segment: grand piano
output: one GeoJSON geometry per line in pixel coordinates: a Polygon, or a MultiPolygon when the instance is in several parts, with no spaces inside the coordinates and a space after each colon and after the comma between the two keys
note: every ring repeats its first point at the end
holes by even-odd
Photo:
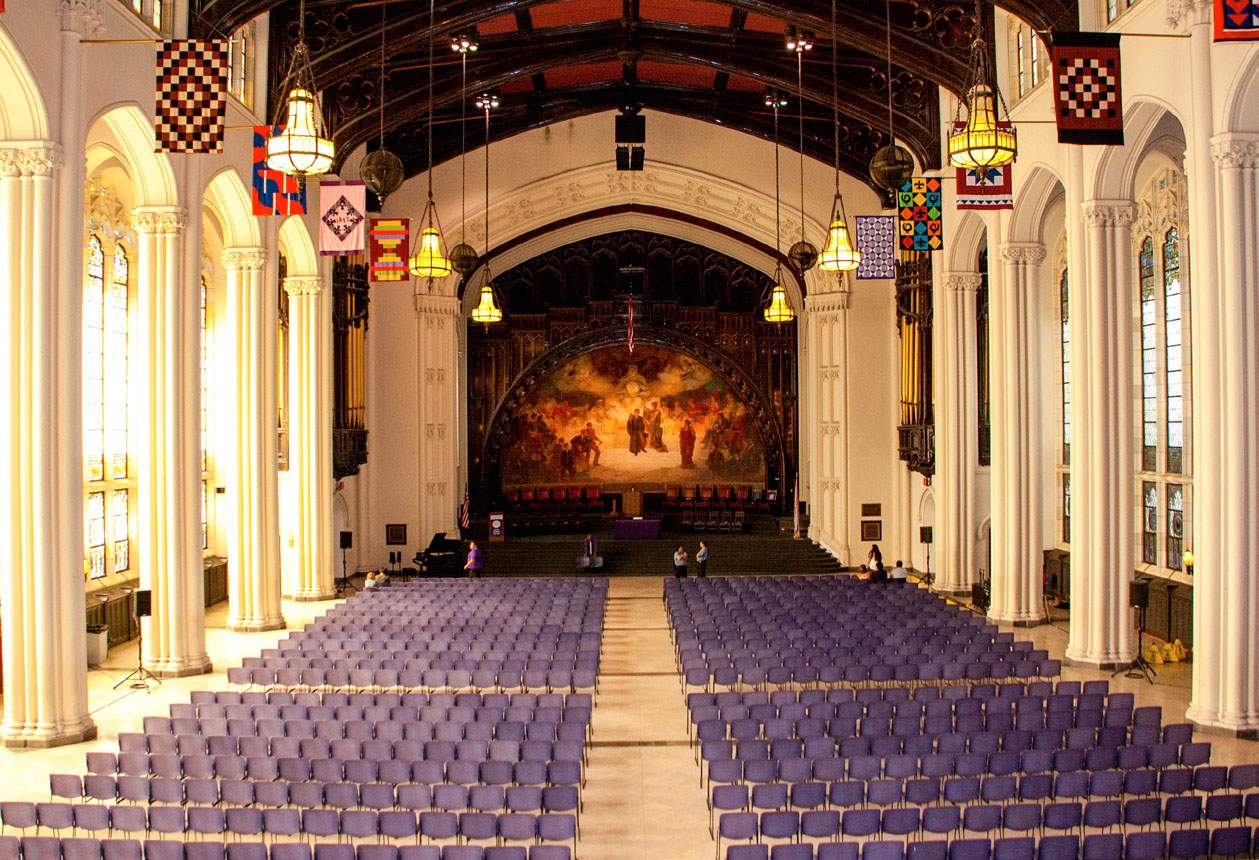
{"type": "Polygon", "coordinates": [[[420,576],[439,577],[456,577],[463,576],[464,552],[461,540],[457,538],[448,538],[445,532],[439,532],[434,534],[427,548],[415,556],[414,562],[418,568],[420,576]]]}

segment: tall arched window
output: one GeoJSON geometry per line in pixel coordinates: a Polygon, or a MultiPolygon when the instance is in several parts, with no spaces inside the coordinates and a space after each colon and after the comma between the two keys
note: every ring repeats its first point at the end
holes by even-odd
{"type": "Polygon", "coordinates": [[[277,292],[278,311],[277,322],[277,443],[278,470],[287,471],[289,467],[289,297],[284,285],[287,278],[287,258],[281,253],[278,263],[277,292]]]}
{"type": "Polygon", "coordinates": [[[129,410],[128,361],[131,267],[127,249],[119,239],[92,232],[87,242],[83,306],[83,425],[85,468],[85,574],[92,580],[130,569],[129,541],[131,488],[129,453],[129,410]]]}
{"type": "Polygon", "coordinates": [[[200,459],[201,481],[201,548],[208,551],[209,518],[208,489],[210,474],[208,448],[208,403],[209,389],[208,382],[210,369],[208,340],[210,307],[209,290],[206,277],[203,273],[200,280],[201,295],[200,302],[200,436],[201,455],[200,459]]]}
{"type": "Polygon", "coordinates": [[[1071,478],[1070,474],[1072,417],[1071,406],[1071,348],[1069,286],[1067,269],[1063,266],[1059,279],[1060,321],[1060,341],[1061,357],[1060,361],[1062,410],[1061,427],[1061,454],[1060,461],[1062,468],[1060,475],[1062,514],[1062,542],[1069,544],[1071,539],[1071,478]]]}
{"type": "Polygon", "coordinates": [[[1142,519],[1141,563],[1153,572],[1182,570],[1183,552],[1189,539],[1192,502],[1191,467],[1191,441],[1184,417],[1189,407],[1190,346],[1188,339],[1189,294],[1181,262],[1181,239],[1183,224],[1184,178],[1178,170],[1169,167],[1156,172],[1138,200],[1139,214],[1135,232],[1139,302],[1141,382],[1139,403],[1141,451],[1137,490],[1142,519]]]}

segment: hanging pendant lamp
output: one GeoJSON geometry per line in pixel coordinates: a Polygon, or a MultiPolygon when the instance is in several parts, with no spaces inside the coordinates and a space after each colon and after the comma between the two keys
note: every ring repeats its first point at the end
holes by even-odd
{"type": "Polygon", "coordinates": [[[498,95],[490,91],[479,96],[474,104],[485,113],[485,193],[484,226],[485,258],[482,266],[483,278],[480,289],[479,303],[471,312],[470,316],[475,321],[487,325],[501,321],[503,317],[502,309],[498,306],[493,288],[492,277],[489,260],[489,160],[490,138],[489,130],[490,112],[500,105],[498,95]]]}
{"type": "Polygon", "coordinates": [[[331,168],[335,155],[335,147],[325,128],[310,62],[309,51],[304,39],[305,5],[304,0],[299,3],[298,39],[283,86],[288,92],[288,96],[277,112],[273,125],[283,127],[278,135],[268,138],[266,146],[266,164],[269,169],[277,170],[302,180],[307,176],[324,174],[331,168]]]}
{"type": "MultiPolygon", "coordinates": [[[[780,184],[779,167],[778,125],[779,109],[788,103],[780,94],[771,91],[766,94],[765,104],[773,109],[774,121],[774,133],[773,137],[775,178],[775,238],[774,255],[777,260],[781,243],[781,206],[779,188],[780,184]]],[[[788,301],[783,281],[782,267],[780,260],[775,266],[774,283],[768,301],[763,311],[764,320],[773,323],[784,323],[792,321],[795,317],[795,312],[788,301]]]]}
{"type": "Polygon", "coordinates": [[[839,153],[838,79],[837,42],[835,35],[837,24],[836,0],[831,1],[832,49],[832,81],[835,176],[835,191],[826,244],[818,259],[819,268],[828,272],[849,271],[859,267],[862,257],[854,245],[848,226],[840,186],[839,153]]]}
{"type": "MultiPolygon", "coordinates": [[[[887,71],[886,75],[887,103],[889,126],[888,143],[877,150],[872,157],[869,166],[869,174],[876,185],[894,198],[895,191],[900,189],[913,175],[914,163],[911,154],[895,142],[892,90],[893,81],[892,68],[891,24],[891,0],[886,0],[885,9],[885,26],[887,71]]],[[[834,16],[834,2],[831,12],[834,16]]]]}
{"type": "Polygon", "coordinates": [[[474,248],[466,242],[466,117],[467,91],[467,58],[470,53],[475,53],[479,47],[477,34],[474,27],[470,35],[462,34],[451,38],[451,50],[460,55],[461,65],[461,77],[460,100],[461,110],[460,121],[461,143],[460,149],[461,161],[461,241],[449,250],[449,257],[453,270],[464,277],[474,272],[480,259],[474,248]]]}
{"type": "Polygon", "coordinates": [[[433,150],[432,142],[434,115],[433,99],[434,82],[433,39],[435,27],[435,0],[429,0],[429,71],[428,94],[427,159],[428,190],[426,206],[420,220],[415,249],[408,261],[408,269],[414,276],[431,280],[449,275],[453,269],[451,263],[443,251],[443,241],[432,190],[433,150]]]}
{"type": "Polygon", "coordinates": [[[384,118],[386,43],[385,36],[386,14],[386,4],[381,2],[381,46],[380,69],[378,87],[379,111],[379,148],[365,155],[359,165],[359,175],[367,189],[373,192],[382,208],[387,196],[395,191],[405,179],[405,173],[403,163],[397,155],[385,148],[384,139],[384,118]]]}
{"type": "Polygon", "coordinates": [[[949,135],[947,143],[950,164],[956,167],[971,170],[985,170],[1011,164],[1017,156],[1017,134],[1010,121],[1004,102],[991,71],[986,43],[982,36],[983,28],[982,8],[977,0],[975,12],[975,38],[971,46],[970,71],[965,96],[958,101],[953,128],[958,129],[949,135]]]}
{"type": "Polygon", "coordinates": [[[814,267],[818,260],[818,249],[805,238],[804,181],[804,139],[803,124],[804,95],[802,77],[803,54],[813,48],[813,33],[806,31],[798,31],[793,27],[788,27],[785,36],[787,50],[795,52],[797,60],[797,94],[799,109],[798,127],[799,131],[800,229],[800,239],[792,245],[787,254],[789,260],[799,273],[803,273],[814,267]]]}

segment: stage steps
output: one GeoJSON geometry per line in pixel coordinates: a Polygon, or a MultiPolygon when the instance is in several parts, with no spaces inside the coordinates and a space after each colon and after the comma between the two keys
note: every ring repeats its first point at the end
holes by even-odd
{"type": "MultiPolygon", "coordinates": [[[[609,532],[595,532],[605,563],[600,575],[672,575],[672,554],[680,543],[692,558],[690,573],[695,574],[694,555],[700,539],[706,540],[710,553],[708,575],[791,574],[838,574],[843,569],[834,558],[807,538],[795,539],[788,533],[759,528],[754,532],[741,535],[667,532],[658,540],[614,540],[609,532]]],[[[566,535],[522,537],[501,543],[481,543],[486,573],[492,575],[539,576],[573,574],[578,572],[576,560],[581,553],[584,535],[566,535]]]]}

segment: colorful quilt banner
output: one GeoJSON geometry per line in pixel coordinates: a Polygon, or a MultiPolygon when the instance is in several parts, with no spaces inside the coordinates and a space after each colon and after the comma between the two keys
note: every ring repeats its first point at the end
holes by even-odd
{"type": "Polygon", "coordinates": [[[1089,145],[1120,145],[1124,144],[1120,63],[1120,34],[1096,32],[1054,32],[1051,54],[1051,67],[1055,91],[1055,115],[1059,143],[1089,145]]]}
{"type": "Polygon", "coordinates": [[[897,194],[900,250],[913,251],[935,251],[943,249],[941,180],[934,177],[915,177],[907,181],[897,194]]]}
{"type": "Polygon", "coordinates": [[[253,126],[253,156],[251,190],[253,215],[304,215],[306,211],[306,191],[305,184],[286,174],[266,167],[266,144],[268,137],[281,133],[282,126],[253,126]]]}
{"type": "Polygon", "coordinates": [[[373,282],[396,282],[410,278],[406,257],[409,245],[409,219],[375,219],[370,221],[369,236],[369,279],[373,282]]]}
{"type": "Polygon", "coordinates": [[[365,235],[366,231],[366,187],[361,181],[325,182],[320,187],[320,255],[343,255],[363,253],[366,249],[365,235]]]}
{"type": "Polygon", "coordinates": [[[1013,209],[1012,182],[1012,165],[1005,165],[1001,167],[982,169],[956,168],[956,209],[961,210],[980,210],[1013,209]]]}
{"type": "Polygon", "coordinates": [[[223,40],[201,40],[188,39],[162,41],[157,52],[156,77],[157,86],[155,126],[156,152],[217,153],[222,151],[225,124],[228,69],[228,43],[223,40]]]}
{"type": "MultiPolygon", "coordinates": [[[[1214,41],[1249,40],[1259,39],[1259,3],[1255,0],[1214,0],[1214,41]]],[[[2,2],[0,2],[0,11],[2,11],[2,2]]]]}
{"type": "Polygon", "coordinates": [[[856,279],[890,279],[895,277],[895,259],[897,243],[897,216],[887,215],[864,216],[858,215],[853,217],[857,246],[862,255],[862,261],[855,273],[856,279]]]}

